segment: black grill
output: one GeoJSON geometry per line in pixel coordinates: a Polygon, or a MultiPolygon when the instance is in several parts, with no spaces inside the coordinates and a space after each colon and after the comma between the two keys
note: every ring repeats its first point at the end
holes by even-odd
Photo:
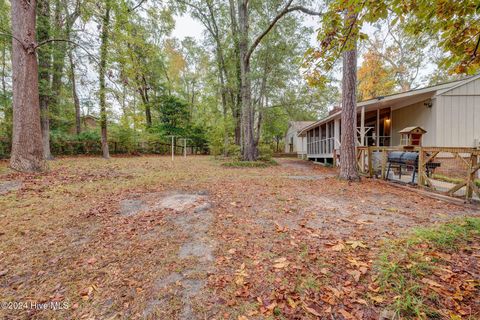
{"type": "MultiPolygon", "coordinates": [[[[395,167],[399,169],[399,176],[401,180],[402,168],[409,169],[413,169],[412,179],[411,183],[414,184],[415,176],[418,172],[418,166],[419,152],[411,152],[393,151],[388,154],[388,168],[386,178],[388,179],[391,167],[395,168],[395,167]]],[[[426,172],[427,176],[430,176],[430,173],[436,168],[440,166],[440,163],[430,161],[430,162],[426,164],[426,172]]]]}
{"type": "Polygon", "coordinates": [[[419,154],[416,152],[400,152],[394,151],[396,152],[390,152],[388,155],[388,162],[391,163],[399,164],[408,166],[412,166],[418,168],[418,160],[419,154]]]}

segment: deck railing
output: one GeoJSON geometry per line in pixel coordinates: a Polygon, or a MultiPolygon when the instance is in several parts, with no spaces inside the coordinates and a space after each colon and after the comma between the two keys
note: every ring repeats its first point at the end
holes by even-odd
{"type": "Polygon", "coordinates": [[[359,172],[363,175],[371,177],[376,176],[383,179],[391,179],[387,177],[388,157],[389,152],[396,151],[419,152],[418,163],[418,177],[415,182],[419,186],[423,188],[450,196],[462,197],[469,201],[474,198],[480,200],[480,181],[479,177],[480,167],[480,149],[463,147],[414,147],[406,149],[401,146],[391,147],[372,146],[368,147],[357,147],[357,161],[359,172]],[[435,169],[431,169],[433,164],[435,169]]]}

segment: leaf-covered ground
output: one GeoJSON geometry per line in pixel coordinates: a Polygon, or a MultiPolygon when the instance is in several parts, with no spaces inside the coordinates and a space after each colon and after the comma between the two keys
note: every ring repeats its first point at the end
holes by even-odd
{"type": "Polygon", "coordinates": [[[266,168],[229,168],[208,157],[192,157],[171,162],[168,157],[145,156],[114,158],[109,161],[89,157],[63,158],[51,162],[51,172],[34,176],[8,171],[6,162],[0,164],[0,293],[2,319],[343,319],[415,318],[476,319],[480,317],[479,293],[480,255],[478,220],[462,217],[479,217],[478,210],[436,200],[378,181],[364,179],[361,183],[347,183],[336,179],[334,170],[293,159],[278,159],[280,165],[266,168]],[[457,218],[452,225],[469,226],[446,234],[448,245],[431,236],[449,229],[419,230],[411,241],[412,228],[434,227],[457,218]],[[33,305],[14,304],[35,301],[33,305]]]}

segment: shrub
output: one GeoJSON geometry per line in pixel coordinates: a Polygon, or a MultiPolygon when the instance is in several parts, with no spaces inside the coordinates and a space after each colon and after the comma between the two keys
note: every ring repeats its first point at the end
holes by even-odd
{"type": "Polygon", "coordinates": [[[227,155],[230,157],[238,158],[239,159],[241,155],[241,151],[240,146],[239,146],[235,144],[232,144],[227,147],[227,155]]]}
{"type": "Polygon", "coordinates": [[[223,163],[222,165],[226,167],[234,167],[253,168],[264,168],[272,166],[279,165],[278,164],[275,160],[271,159],[267,161],[232,161],[223,163]]]}
{"type": "Polygon", "coordinates": [[[270,146],[265,144],[261,144],[258,148],[259,154],[259,158],[257,159],[264,161],[270,161],[273,155],[273,151],[270,146]]]}

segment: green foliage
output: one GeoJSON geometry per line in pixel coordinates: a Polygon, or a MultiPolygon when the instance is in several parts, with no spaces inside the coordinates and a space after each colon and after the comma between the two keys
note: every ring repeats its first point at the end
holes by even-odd
{"type": "Polygon", "coordinates": [[[260,161],[262,160],[254,161],[241,161],[239,160],[222,163],[222,166],[229,167],[251,168],[264,168],[278,165],[278,163],[274,160],[272,159],[268,161],[260,161]]]}
{"type": "Polygon", "coordinates": [[[459,220],[449,223],[440,225],[439,227],[429,228],[421,228],[414,230],[414,237],[412,237],[411,242],[414,243],[428,242],[438,248],[443,249],[455,249],[459,243],[466,241],[471,238],[473,234],[480,235],[480,218],[466,218],[463,220],[459,220]]]}
{"type": "MultiPolygon", "coordinates": [[[[388,17],[392,27],[399,26],[412,36],[418,38],[428,35],[435,38],[439,37],[439,47],[448,53],[441,63],[453,73],[474,74],[480,68],[480,57],[478,45],[480,27],[478,23],[480,8],[477,0],[443,1],[421,0],[392,0],[372,1],[350,0],[352,1],[335,0],[329,2],[327,13],[321,17],[322,26],[318,31],[318,47],[309,49],[306,54],[305,67],[309,69],[307,79],[312,86],[324,86],[328,80],[326,74],[331,71],[343,52],[352,49],[357,40],[364,40],[369,37],[360,31],[364,24],[385,21],[388,17]],[[347,11],[352,19],[346,20],[343,13],[347,11]]],[[[419,50],[417,45],[413,50],[419,50]]]]}
{"type": "Polygon", "coordinates": [[[189,120],[189,116],[188,106],[185,102],[178,98],[174,96],[169,95],[169,96],[162,97],[159,101],[158,107],[160,116],[160,122],[158,126],[159,131],[167,135],[185,136],[187,132],[187,128],[189,120]]]}
{"type": "Polygon", "coordinates": [[[258,146],[259,157],[257,158],[261,161],[269,161],[271,160],[273,155],[273,151],[270,145],[262,144],[258,146]]]}
{"type": "Polygon", "coordinates": [[[98,154],[101,152],[100,137],[99,133],[95,131],[85,131],[78,135],[69,134],[61,131],[52,130],[50,135],[51,147],[52,154],[58,155],[62,154],[66,155],[83,154],[98,154]]]}

